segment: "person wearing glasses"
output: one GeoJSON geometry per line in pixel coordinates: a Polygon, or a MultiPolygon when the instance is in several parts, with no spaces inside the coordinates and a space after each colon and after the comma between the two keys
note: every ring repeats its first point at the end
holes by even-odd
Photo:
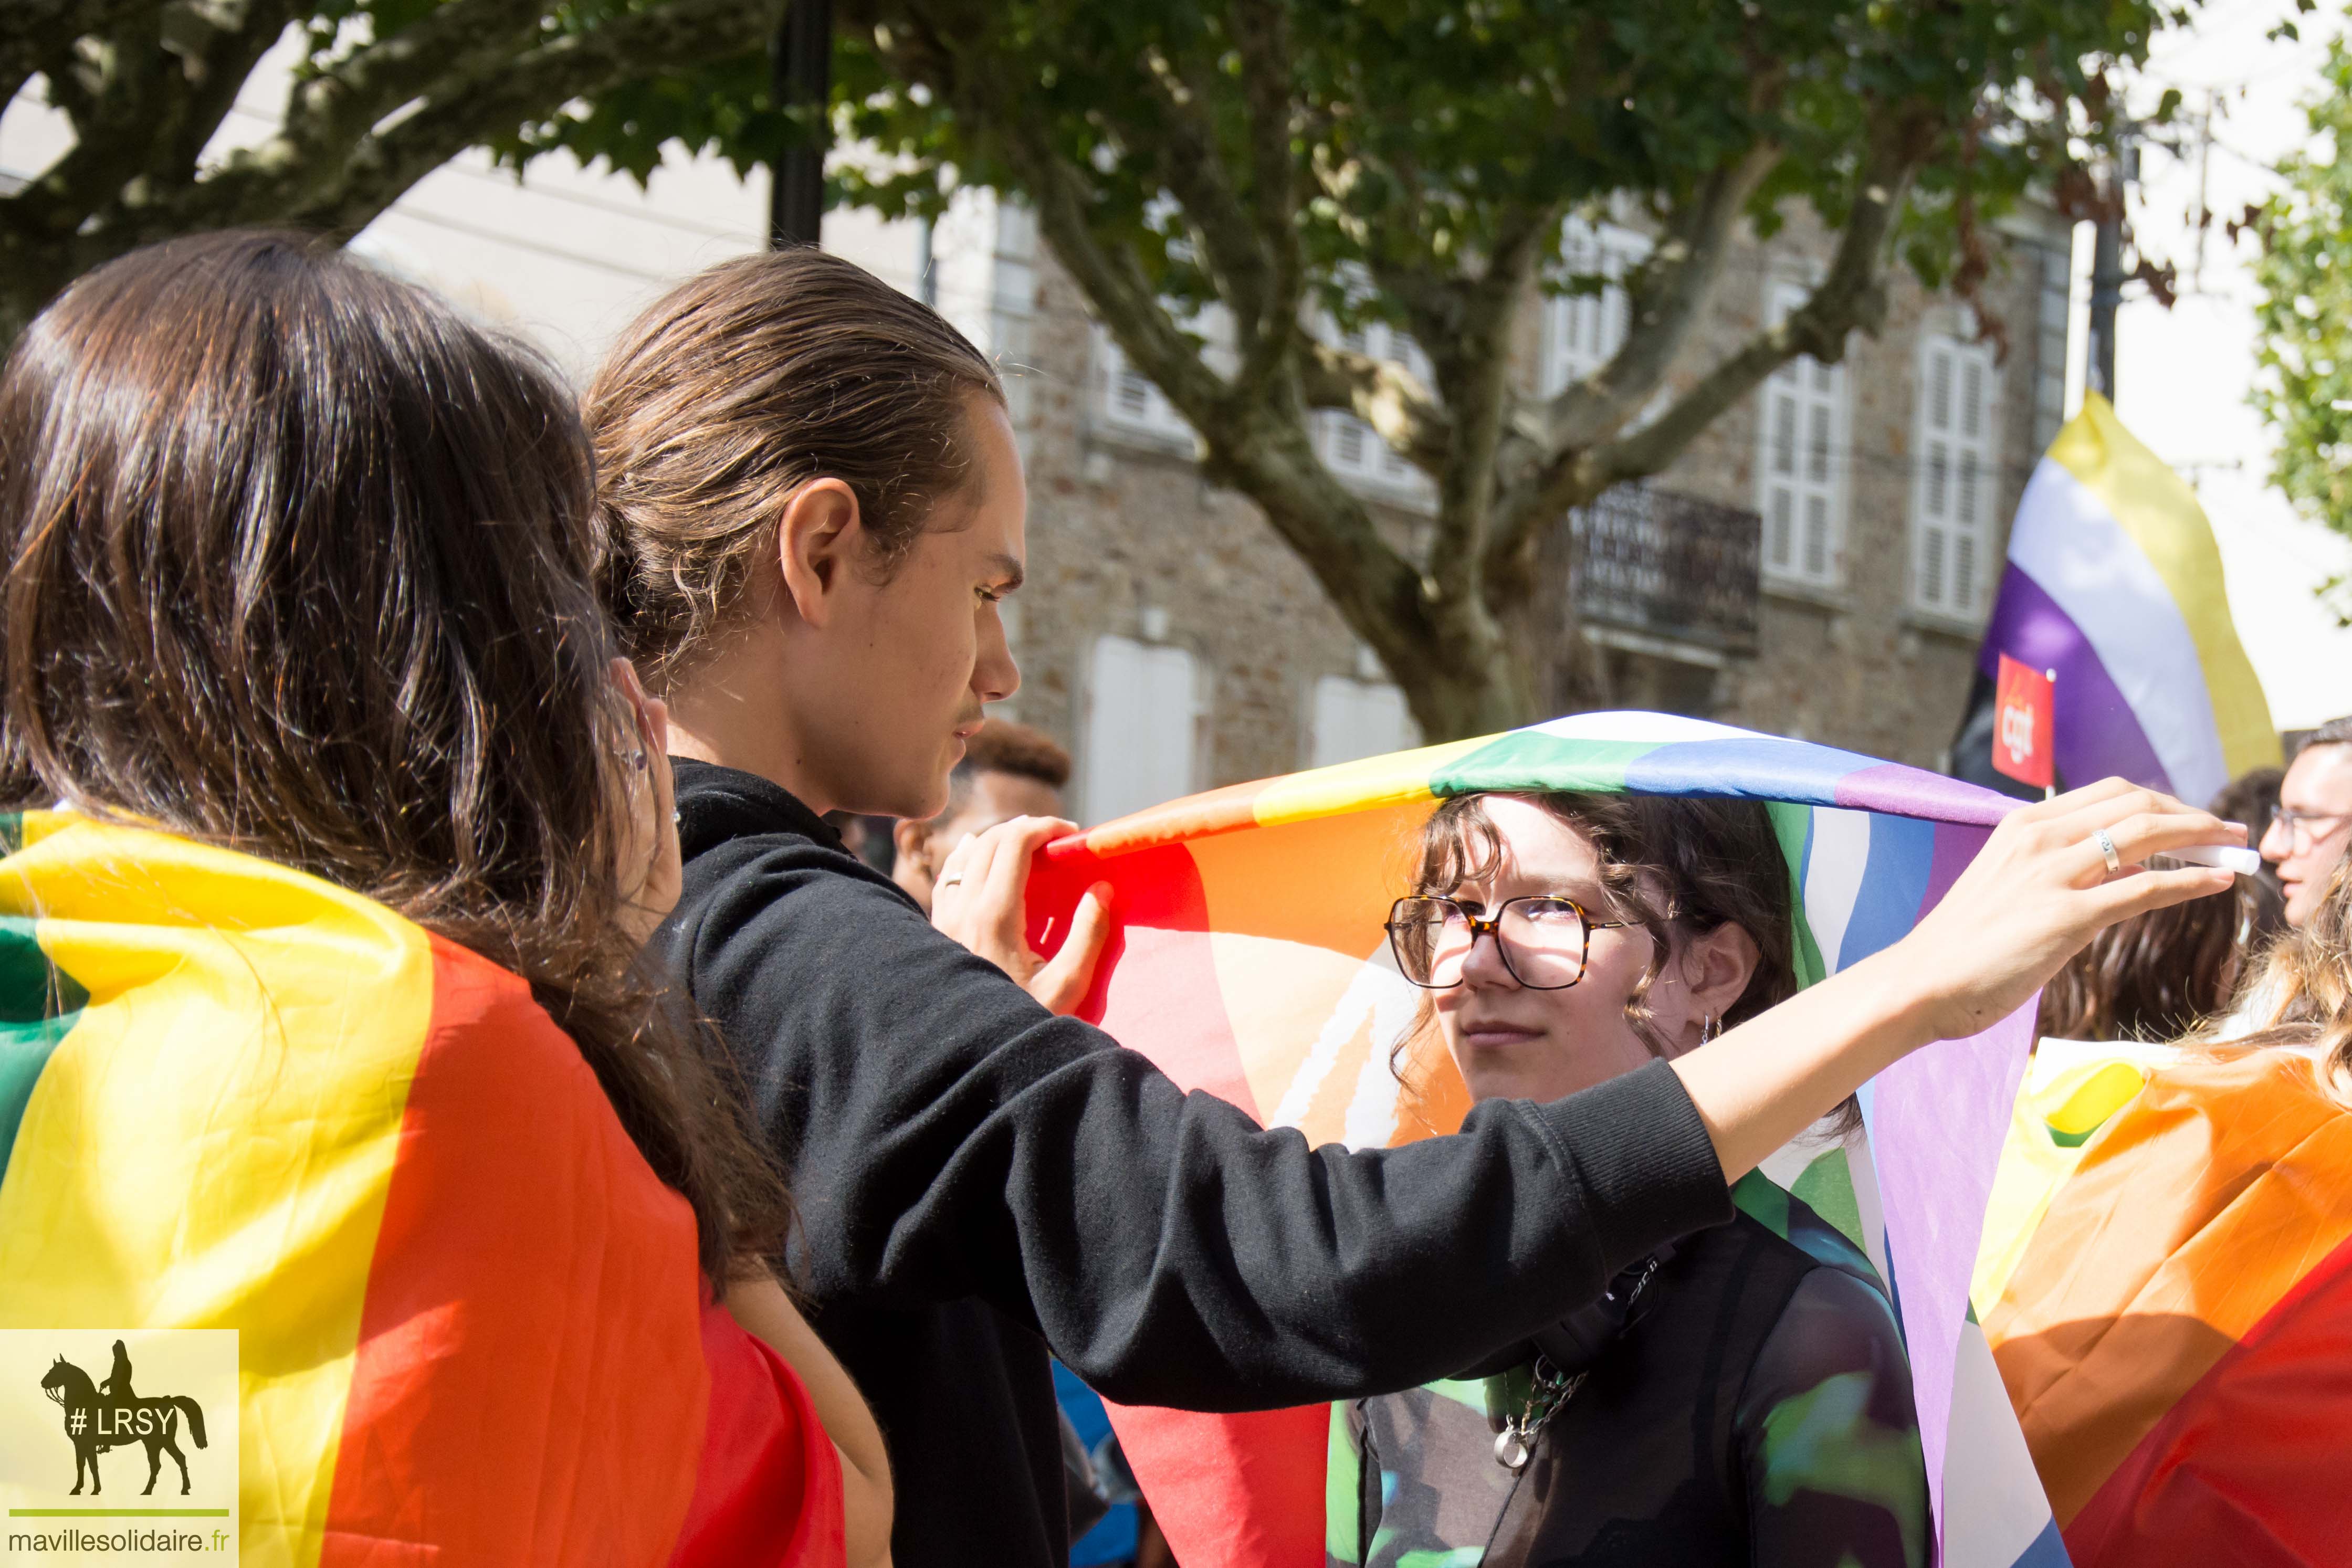
{"type": "Polygon", "coordinates": [[[897,1568],[1055,1568],[1068,1562],[1066,1489],[1048,1350],[1108,1399],[1207,1410],[1276,1409],[1412,1385],[1525,1339],[1670,1240],[1727,1221],[1735,1180],[1892,1061],[1935,1039],[1969,1037],[2019,1006],[2099,927],[2133,913],[2226,888],[2226,872],[2136,869],[2151,852],[2240,837],[2180,802],[2110,779],[2012,814],[1913,936],[1699,1049],[1560,1098],[1479,1106],[1458,1134],[1393,1149],[1317,1148],[1206,1092],[1188,1093],[1108,1035],[1047,1008],[1063,973],[1029,951],[1021,910],[1032,853],[1071,824],[1024,817],[967,840],[941,863],[933,910],[969,939],[960,946],[892,882],[843,851],[825,811],[933,818],[985,709],[1020,686],[1001,608],[1026,575],[1026,491],[1018,432],[992,363],[937,313],[838,257],[808,248],[736,257],[675,288],[623,333],[587,396],[606,539],[603,582],[631,653],[669,712],[684,861],[682,897],[658,940],[678,982],[737,1055],[757,1126],[788,1170],[799,1211],[796,1281],[814,1328],[866,1392],[891,1448],[897,1568]]]}
{"type": "MultiPolygon", "coordinates": [[[[1606,1297],[1451,1380],[1343,1406],[1345,1471],[1332,1485],[1331,1557],[1366,1568],[1480,1562],[1487,1568],[1589,1568],[1631,1563],[1795,1568],[1916,1568],[1928,1560],[1929,1500],[1905,1345],[1885,1287],[1856,1243],[1758,1172],[1735,1185],[1733,1222],[1654,1249],[1618,1274],[1606,1297]]],[[[1794,995],[1792,891],[1768,814],[1759,802],[1612,795],[1464,795],[1438,809],[1424,830],[1416,893],[1396,901],[1388,929],[1403,976],[1427,990],[1423,1023],[1391,1059],[1410,1095],[1444,1051],[1478,1101],[1557,1099],[1686,1053],[1794,995]]],[[[1860,1125],[1850,1099],[1810,1134],[1826,1146],[1860,1125]]]]}
{"type": "Polygon", "coordinates": [[[2352,715],[2332,720],[2315,729],[2297,752],[2281,785],[2279,809],[2258,842],[2261,854],[2274,865],[2285,895],[2285,917],[2290,927],[2302,929],[2320,904],[2331,873],[2344,856],[2347,837],[2352,837],[2352,715]]]}

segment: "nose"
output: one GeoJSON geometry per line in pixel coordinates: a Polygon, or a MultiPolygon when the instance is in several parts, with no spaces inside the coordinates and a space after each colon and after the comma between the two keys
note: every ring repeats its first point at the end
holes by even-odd
{"type": "Polygon", "coordinates": [[[971,689],[982,704],[996,702],[1011,697],[1021,685],[1021,674],[1005,634],[1001,616],[992,604],[983,617],[971,689]]]}
{"type": "Polygon", "coordinates": [[[2264,860],[2274,863],[2282,862],[2293,853],[2293,836],[2284,820],[2274,817],[2267,826],[2258,846],[2258,852],[2264,860]]]}
{"type": "Polygon", "coordinates": [[[1503,960],[1498,936],[1491,930],[1475,932],[1472,946],[1463,960],[1462,977],[1465,984],[1484,988],[1517,988],[1518,983],[1503,960]]]}

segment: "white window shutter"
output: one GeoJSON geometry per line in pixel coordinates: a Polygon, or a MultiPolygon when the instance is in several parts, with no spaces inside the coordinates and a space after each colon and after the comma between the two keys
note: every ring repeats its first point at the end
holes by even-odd
{"type": "Polygon", "coordinates": [[[1192,653],[1181,646],[1149,643],[1120,636],[1104,636],[1096,641],[1088,665],[1087,715],[1082,759],[1085,774],[1085,819],[1090,826],[1192,792],[1198,706],[1195,664],[1192,653]]]}
{"type": "Polygon", "coordinates": [[[1419,746],[1422,737],[1400,690],[1391,684],[1363,681],[1342,676],[1325,676],[1313,688],[1310,725],[1310,767],[1326,767],[1419,746]]]}
{"type": "MultiPolygon", "coordinates": [[[[1780,366],[1767,381],[1760,393],[1758,462],[1758,509],[1765,520],[1764,569],[1772,577],[1819,586],[1835,586],[1843,578],[1847,418],[1843,367],[1801,357],[1780,366]]],[[[1790,283],[1770,284],[1766,299],[1768,322],[1777,323],[1802,303],[1807,291],[1790,283]]]]}
{"type": "Polygon", "coordinates": [[[1996,483],[1999,375],[1991,347],[1939,333],[1923,337],[1919,353],[1914,439],[1912,603],[1922,611],[1963,619],[1974,619],[1983,609],[1985,567],[1996,483]]]}

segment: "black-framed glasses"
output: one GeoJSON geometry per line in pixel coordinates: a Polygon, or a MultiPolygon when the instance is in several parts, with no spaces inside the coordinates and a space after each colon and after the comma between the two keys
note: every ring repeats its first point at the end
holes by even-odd
{"type": "Polygon", "coordinates": [[[2352,813],[2311,811],[2282,807],[2273,813],[2273,821],[2285,828],[2290,843],[2299,850],[2322,840],[2336,832],[2352,813]]]}
{"type": "Polygon", "coordinates": [[[1559,989],[1574,986],[1584,977],[1591,930],[1628,927],[1639,921],[1593,921],[1575,900],[1559,895],[1528,895],[1507,900],[1488,915],[1475,914],[1453,898],[1410,894],[1393,903],[1386,927],[1400,970],[1410,982],[1426,988],[1449,988],[1462,982],[1464,967],[1480,935],[1494,936],[1504,967],[1521,986],[1534,989],[1559,989]]]}

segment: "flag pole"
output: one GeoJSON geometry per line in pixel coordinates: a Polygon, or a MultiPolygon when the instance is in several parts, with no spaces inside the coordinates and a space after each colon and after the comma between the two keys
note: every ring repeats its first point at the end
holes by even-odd
{"type": "MultiPolygon", "coordinates": [[[[2047,668],[2044,675],[2051,687],[2052,718],[2052,731],[2054,747],[2055,716],[2054,712],[2054,697],[2056,673],[2055,668],[2047,668]]],[[[2056,792],[2054,760],[2053,757],[2052,770],[2052,781],[2045,786],[2045,800],[2053,799],[2056,792]]]]}

